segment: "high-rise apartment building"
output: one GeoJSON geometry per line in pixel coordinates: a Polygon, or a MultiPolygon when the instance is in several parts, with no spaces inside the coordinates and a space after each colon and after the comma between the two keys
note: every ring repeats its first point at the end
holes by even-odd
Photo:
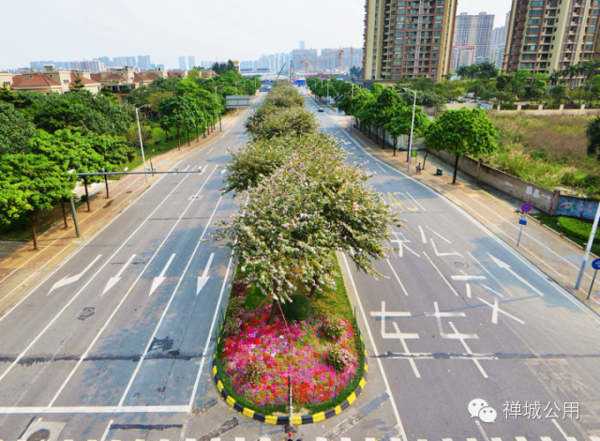
{"type": "Polygon", "coordinates": [[[507,47],[504,57],[503,70],[509,72],[525,69],[531,70],[533,74],[541,72],[550,73],[554,70],[561,70],[570,65],[574,65],[586,60],[597,58],[600,51],[598,40],[600,9],[600,0],[513,0],[510,20],[508,28],[507,47]]]}
{"type": "Polygon", "coordinates": [[[477,47],[474,45],[469,45],[465,46],[453,46],[452,50],[451,67],[452,72],[456,70],[461,66],[465,65],[469,66],[475,64],[475,60],[477,47]]]}
{"type": "Polygon", "coordinates": [[[317,60],[317,49],[296,49],[291,52],[291,58],[294,64],[295,69],[298,71],[305,71],[306,65],[303,61],[309,60],[309,63],[309,65],[313,65],[314,63],[310,61],[311,60],[317,60]]]}
{"type": "Polygon", "coordinates": [[[380,79],[398,79],[402,77],[423,76],[439,80],[450,71],[450,67],[457,0],[367,0],[365,7],[366,13],[365,17],[364,76],[365,80],[380,79]]]}
{"type": "Polygon", "coordinates": [[[188,65],[190,70],[192,69],[196,66],[195,57],[196,56],[188,56],[188,65]]]}
{"type": "Polygon", "coordinates": [[[138,56],[138,62],[137,66],[144,69],[149,70],[151,67],[151,60],[149,55],[145,55],[147,56],[138,56]]]}
{"type": "Polygon", "coordinates": [[[186,57],[184,56],[179,56],[178,59],[179,65],[179,69],[182,70],[187,70],[186,59],[186,57]]]}
{"type": "Polygon", "coordinates": [[[506,40],[506,28],[503,26],[495,28],[492,31],[491,46],[496,46],[503,45],[504,47],[506,40]]]}
{"type": "Polygon", "coordinates": [[[305,41],[300,41],[299,44],[299,49],[304,50],[305,48],[305,41]]]}
{"type": "Polygon", "coordinates": [[[470,15],[467,13],[462,13],[456,17],[456,24],[453,45],[459,46],[475,45],[477,48],[476,57],[488,57],[491,45],[494,19],[494,15],[487,14],[486,12],[482,12],[477,15],[470,15]]]}

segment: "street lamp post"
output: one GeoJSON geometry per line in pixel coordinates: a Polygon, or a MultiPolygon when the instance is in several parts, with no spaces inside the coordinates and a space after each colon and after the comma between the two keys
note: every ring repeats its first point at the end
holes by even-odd
{"type": "Polygon", "coordinates": [[[408,161],[407,168],[407,172],[411,171],[410,170],[410,162],[412,150],[413,136],[414,127],[414,123],[416,104],[416,100],[417,94],[416,92],[406,88],[403,89],[406,91],[408,91],[414,94],[413,109],[411,128],[411,132],[409,145],[407,163],[408,161]]]}
{"type": "Polygon", "coordinates": [[[144,175],[146,183],[147,183],[147,178],[145,160],[143,144],[140,125],[139,118],[138,110],[144,107],[148,106],[148,104],[147,104],[135,109],[136,113],[136,117],[138,128],[139,137],[142,156],[143,161],[144,175]]]}
{"type": "Polygon", "coordinates": [[[328,79],[327,86],[327,105],[329,108],[329,81],[328,79]]]}
{"type": "Polygon", "coordinates": [[[222,83],[221,85],[219,85],[214,88],[215,90],[215,99],[218,103],[217,89],[220,87],[223,87],[222,83]]]}

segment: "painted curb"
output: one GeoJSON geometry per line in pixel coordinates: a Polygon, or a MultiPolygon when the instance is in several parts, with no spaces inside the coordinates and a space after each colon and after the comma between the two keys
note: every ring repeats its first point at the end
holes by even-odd
{"type": "MultiPolygon", "coordinates": [[[[283,416],[263,415],[240,404],[231,396],[227,392],[217,373],[217,368],[215,363],[216,357],[216,352],[213,356],[212,370],[213,380],[218,390],[220,395],[229,406],[241,414],[257,421],[268,424],[277,425],[290,425],[289,416],[283,416]]],[[[364,355],[364,368],[363,375],[356,389],[344,402],[332,409],[312,415],[303,415],[293,416],[292,421],[292,425],[303,425],[316,423],[333,417],[340,414],[347,408],[355,402],[365,386],[368,373],[367,353],[365,348],[364,355]]],[[[363,340],[361,334],[360,338],[363,340]]]]}

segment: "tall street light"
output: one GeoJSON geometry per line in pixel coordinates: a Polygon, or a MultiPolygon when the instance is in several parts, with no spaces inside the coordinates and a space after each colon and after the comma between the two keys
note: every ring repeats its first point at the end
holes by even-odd
{"type": "Polygon", "coordinates": [[[219,85],[214,88],[215,92],[215,99],[218,103],[217,89],[220,87],[223,87],[223,84],[219,85]]]}
{"type": "Polygon", "coordinates": [[[136,117],[138,128],[139,137],[142,156],[143,162],[144,171],[144,175],[146,183],[147,183],[147,177],[145,161],[144,150],[142,139],[141,130],[140,126],[138,110],[147,106],[149,105],[147,104],[135,109],[136,113],[136,117]]]}
{"type": "Polygon", "coordinates": [[[407,172],[411,171],[410,170],[410,162],[412,150],[413,136],[414,127],[414,123],[416,104],[416,100],[417,94],[416,92],[406,88],[403,90],[408,91],[414,94],[413,109],[411,128],[410,142],[409,144],[408,155],[407,162],[408,160],[407,168],[407,172]]]}

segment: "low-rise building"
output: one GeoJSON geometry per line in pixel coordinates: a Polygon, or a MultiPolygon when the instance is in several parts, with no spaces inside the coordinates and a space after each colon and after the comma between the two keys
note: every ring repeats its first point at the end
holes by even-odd
{"type": "Polygon", "coordinates": [[[89,91],[94,94],[99,92],[101,87],[100,83],[92,79],[89,71],[80,72],[60,71],[54,70],[52,66],[45,66],[45,70],[40,72],[25,72],[21,75],[13,76],[12,80],[11,89],[17,91],[30,91],[43,93],[47,95],[54,93],[64,94],[69,92],[72,86],[78,82],[83,85],[84,89],[89,91]]]}

